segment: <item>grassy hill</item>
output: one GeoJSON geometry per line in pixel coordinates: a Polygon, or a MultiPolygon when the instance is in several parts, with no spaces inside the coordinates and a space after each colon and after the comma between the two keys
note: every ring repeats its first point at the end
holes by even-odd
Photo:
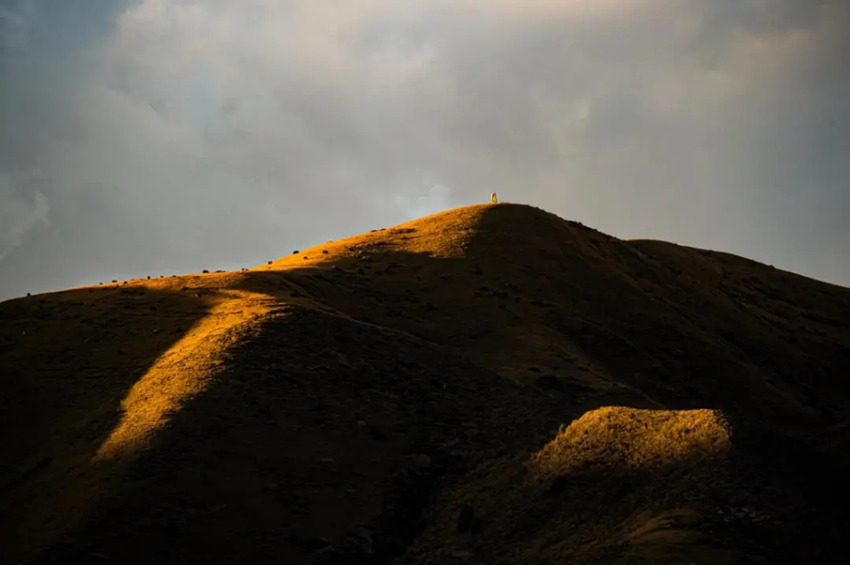
{"type": "Polygon", "coordinates": [[[850,513],[841,503],[850,459],[850,291],[734,256],[654,241],[623,241],[528,206],[501,204],[458,208],[401,225],[310,248],[247,270],[126,281],[0,302],[0,563],[178,562],[183,563],[842,563],[850,513]]]}

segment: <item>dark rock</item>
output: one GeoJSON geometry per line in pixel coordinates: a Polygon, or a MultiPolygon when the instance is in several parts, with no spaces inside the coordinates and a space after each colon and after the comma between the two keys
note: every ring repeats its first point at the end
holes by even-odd
{"type": "Polygon", "coordinates": [[[456,529],[457,533],[462,533],[471,531],[475,523],[475,518],[474,509],[469,503],[462,503],[458,509],[458,513],[456,529]]]}
{"type": "Polygon", "coordinates": [[[555,376],[550,374],[545,374],[538,377],[535,381],[536,385],[539,387],[551,390],[560,390],[563,388],[562,384],[559,379],[555,376]]]}
{"type": "Polygon", "coordinates": [[[567,479],[563,476],[558,476],[552,480],[545,491],[546,495],[552,496],[556,496],[562,492],[563,492],[567,484],[567,479]]]}

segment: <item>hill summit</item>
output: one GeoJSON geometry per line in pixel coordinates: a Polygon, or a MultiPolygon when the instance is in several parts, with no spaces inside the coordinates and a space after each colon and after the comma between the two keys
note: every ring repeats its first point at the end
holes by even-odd
{"type": "Polygon", "coordinates": [[[450,210],[400,225],[305,249],[244,270],[125,281],[5,301],[0,306],[0,563],[178,562],[183,563],[843,563],[850,516],[843,505],[850,443],[850,291],[735,256],[655,241],[624,241],[529,206],[491,203],[450,210]]]}

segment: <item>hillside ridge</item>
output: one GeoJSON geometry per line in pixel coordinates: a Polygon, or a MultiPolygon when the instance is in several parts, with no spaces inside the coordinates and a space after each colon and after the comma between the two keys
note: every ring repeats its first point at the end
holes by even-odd
{"type": "Polygon", "coordinates": [[[61,563],[109,558],[123,561],[348,563],[537,562],[841,562],[841,529],[850,524],[846,510],[837,505],[849,463],[850,380],[850,290],[781,271],[734,255],[645,240],[624,241],[528,205],[492,204],[463,207],[312,247],[239,271],[129,280],[0,302],[0,438],[7,450],[0,465],[0,516],[0,562],[61,563]],[[724,447],[698,467],[672,458],[667,466],[619,466],[621,456],[656,460],[675,446],[704,445],[724,447]],[[592,473],[567,464],[540,475],[530,461],[573,461],[579,453],[592,473]],[[651,437],[664,447],[645,452],[651,437]]]}

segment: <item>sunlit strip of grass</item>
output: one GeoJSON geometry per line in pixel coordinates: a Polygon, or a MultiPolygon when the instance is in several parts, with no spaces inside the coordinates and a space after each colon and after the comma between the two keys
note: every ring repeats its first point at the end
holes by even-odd
{"type": "Polygon", "coordinates": [[[119,423],[95,453],[94,461],[114,460],[132,456],[148,447],[156,435],[168,422],[171,416],[177,412],[193,397],[207,389],[222,364],[224,354],[233,343],[234,335],[246,330],[270,310],[270,303],[266,295],[239,291],[226,291],[207,315],[201,319],[180,339],[154,362],[146,374],[135,383],[121,403],[123,415],[119,423]]]}
{"type": "Polygon", "coordinates": [[[723,414],[717,410],[706,409],[684,410],[655,410],[610,406],[590,411],[559,432],[555,438],[534,455],[529,466],[542,478],[554,475],[593,472],[617,473],[662,468],[719,457],[727,453],[731,447],[730,428],[723,414]]]}

